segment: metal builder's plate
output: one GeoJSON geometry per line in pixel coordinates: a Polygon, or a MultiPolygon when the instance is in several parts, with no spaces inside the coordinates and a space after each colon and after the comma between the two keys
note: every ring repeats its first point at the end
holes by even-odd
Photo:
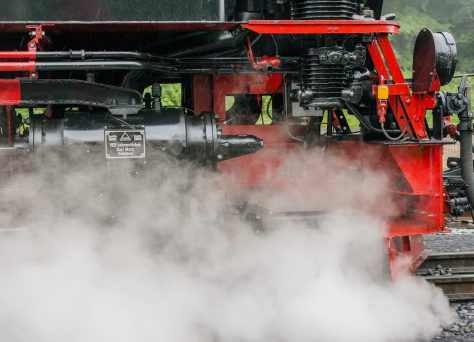
{"type": "Polygon", "coordinates": [[[105,136],[105,153],[107,159],[124,159],[145,158],[145,129],[111,129],[105,128],[104,132],[105,136]]]}

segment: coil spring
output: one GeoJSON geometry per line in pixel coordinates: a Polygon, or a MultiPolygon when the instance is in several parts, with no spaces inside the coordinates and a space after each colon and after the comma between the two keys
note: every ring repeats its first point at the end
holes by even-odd
{"type": "Polygon", "coordinates": [[[294,20],[339,20],[350,19],[359,12],[360,0],[293,0],[291,2],[291,18],[294,20]]]}
{"type": "Polygon", "coordinates": [[[319,59],[319,53],[320,49],[310,49],[301,57],[301,70],[302,84],[304,89],[311,89],[315,94],[315,98],[321,99],[336,98],[340,98],[343,90],[346,86],[347,79],[347,75],[345,71],[344,65],[340,64],[332,65],[322,65],[319,59]]]}

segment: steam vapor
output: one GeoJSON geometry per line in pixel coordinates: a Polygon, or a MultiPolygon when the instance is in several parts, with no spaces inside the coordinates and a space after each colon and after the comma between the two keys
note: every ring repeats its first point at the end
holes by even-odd
{"type": "MultiPolygon", "coordinates": [[[[22,214],[12,220],[4,213],[5,230],[0,236],[0,342],[114,342],[147,341],[200,342],[215,341],[238,342],[375,341],[379,342],[428,340],[453,320],[449,305],[440,291],[422,281],[405,276],[392,283],[387,274],[382,241],[384,225],[383,218],[369,211],[370,203],[386,197],[383,175],[358,175],[357,183],[344,184],[355,175],[342,172],[339,184],[345,190],[321,187],[313,191],[311,202],[334,203],[316,223],[293,220],[264,220],[262,229],[256,230],[252,223],[235,214],[232,206],[240,199],[218,181],[218,175],[197,170],[189,165],[169,161],[164,158],[157,167],[144,171],[131,164],[114,164],[102,169],[97,168],[103,161],[86,165],[49,163],[50,167],[39,172],[17,177],[4,188],[3,194],[12,207],[21,208],[22,214]],[[11,228],[27,228],[12,233],[11,228]],[[359,187],[366,188],[362,196],[359,187]]],[[[284,203],[287,193],[248,195],[248,202],[275,207],[284,203]]]]}

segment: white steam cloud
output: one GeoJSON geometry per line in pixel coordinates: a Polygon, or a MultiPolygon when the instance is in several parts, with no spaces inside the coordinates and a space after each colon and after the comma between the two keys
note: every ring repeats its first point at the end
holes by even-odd
{"type": "MultiPolygon", "coordinates": [[[[382,240],[384,221],[367,209],[384,195],[383,177],[357,173],[357,181],[347,182],[355,176],[354,171],[346,171],[328,188],[320,187],[312,193],[312,200],[331,204],[316,226],[298,220],[278,220],[265,223],[258,233],[251,224],[231,212],[237,198],[225,191],[215,175],[195,171],[192,167],[161,160],[160,165],[143,174],[123,169],[117,173],[118,163],[103,171],[95,166],[54,167],[28,176],[21,175],[4,189],[2,198],[12,200],[11,207],[22,207],[22,215],[13,219],[6,228],[25,227],[29,230],[0,233],[0,342],[165,342],[202,342],[213,341],[238,342],[375,341],[379,342],[428,340],[453,319],[448,303],[440,291],[422,281],[406,276],[393,283],[387,276],[382,240]]],[[[285,194],[267,194],[250,197],[249,202],[276,207],[284,202],[285,194]]]]}

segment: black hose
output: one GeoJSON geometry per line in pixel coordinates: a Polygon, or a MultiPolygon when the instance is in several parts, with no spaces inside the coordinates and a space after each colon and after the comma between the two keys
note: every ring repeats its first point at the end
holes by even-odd
{"type": "Polygon", "coordinates": [[[409,125],[408,121],[403,131],[399,136],[395,137],[390,136],[385,128],[385,124],[383,121],[381,124],[381,128],[385,137],[389,140],[392,141],[401,141],[404,137],[408,130],[409,125]]]}
{"type": "MultiPolygon", "coordinates": [[[[372,126],[357,109],[357,108],[350,103],[349,102],[345,102],[345,103],[347,107],[352,113],[360,122],[362,126],[370,132],[373,132],[382,134],[386,133],[391,134],[403,134],[405,133],[399,130],[383,130],[372,126]]],[[[407,130],[408,126],[403,130],[407,130]]]]}

